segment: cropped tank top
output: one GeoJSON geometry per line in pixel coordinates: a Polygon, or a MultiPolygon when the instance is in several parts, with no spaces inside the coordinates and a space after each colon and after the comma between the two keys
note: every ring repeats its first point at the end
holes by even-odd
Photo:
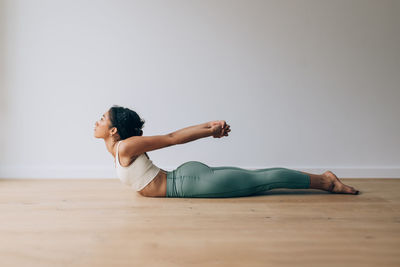
{"type": "Polygon", "coordinates": [[[124,167],[120,165],[118,153],[121,141],[119,141],[117,145],[116,154],[115,159],[116,157],[116,169],[118,177],[121,181],[123,183],[134,188],[137,192],[141,190],[148,184],[153,180],[160,170],[160,168],[153,164],[151,160],[146,157],[145,153],[140,154],[128,167],[124,167]]]}

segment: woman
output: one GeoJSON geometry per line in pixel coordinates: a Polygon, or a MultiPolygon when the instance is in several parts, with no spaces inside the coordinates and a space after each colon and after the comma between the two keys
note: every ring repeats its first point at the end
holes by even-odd
{"type": "Polygon", "coordinates": [[[185,128],[165,135],[147,136],[142,136],[144,120],[139,117],[137,113],[127,108],[113,105],[95,125],[95,137],[104,139],[107,149],[114,157],[118,176],[122,182],[132,187],[143,196],[152,197],[234,197],[247,196],[275,188],[310,189],[320,189],[334,193],[359,194],[357,190],[342,183],[333,172],[327,171],[320,175],[313,174],[285,168],[272,168],[251,170],[234,167],[210,167],[203,163],[196,161],[189,161],[181,165],[174,170],[169,172],[159,168],[151,162],[146,152],[178,144],[182,144],[205,137],[212,136],[216,138],[227,137],[231,127],[222,120],[209,122],[185,128]]]}

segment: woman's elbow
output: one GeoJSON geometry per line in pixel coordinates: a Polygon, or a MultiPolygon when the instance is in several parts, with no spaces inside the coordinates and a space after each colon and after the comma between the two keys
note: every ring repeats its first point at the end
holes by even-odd
{"type": "Polygon", "coordinates": [[[177,136],[172,133],[170,133],[166,136],[168,136],[168,141],[169,139],[168,143],[169,145],[167,146],[170,146],[180,144],[179,139],[178,141],[177,136]]]}

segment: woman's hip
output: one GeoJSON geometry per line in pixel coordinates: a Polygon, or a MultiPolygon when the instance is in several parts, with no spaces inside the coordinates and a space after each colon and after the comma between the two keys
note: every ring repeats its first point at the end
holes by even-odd
{"type": "Polygon", "coordinates": [[[198,177],[201,175],[205,175],[213,172],[211,168],[207,165],[201,162],[197,161],[189,161],[182,164],[175,169],[175,170],[171,171],[171,176],[175,177],[173,178],[184,176],[194,176],[198,177]]]}

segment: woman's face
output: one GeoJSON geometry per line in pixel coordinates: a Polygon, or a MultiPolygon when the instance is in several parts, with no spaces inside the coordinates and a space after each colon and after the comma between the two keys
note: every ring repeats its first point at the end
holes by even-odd
{"type": "Polygon", "coordinates": [[[111,122],[109,118],[108,111],[105,113],[104,113],[100,119],[101,120],[96,121],[94,131],[94,136],[97,138],[105,138],[110,136],[110,130],[112,130],[108,127],[111,125],[111,122]]]}

